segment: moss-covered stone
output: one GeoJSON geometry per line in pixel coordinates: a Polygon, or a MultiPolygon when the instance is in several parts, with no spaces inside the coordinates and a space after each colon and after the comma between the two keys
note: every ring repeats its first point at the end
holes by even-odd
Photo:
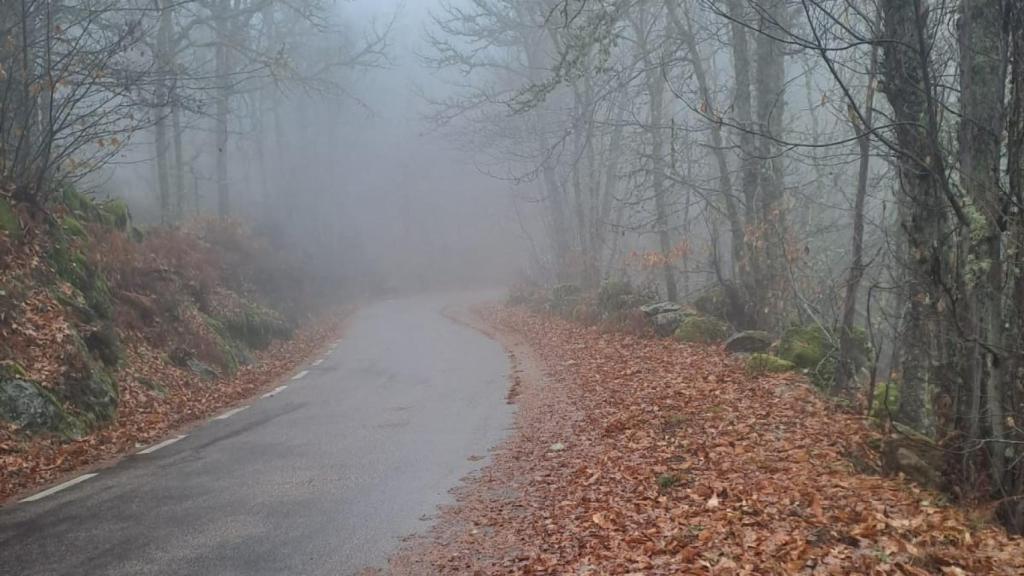
{"type": "MultiPolygon", "coordinates": [[[[799,368],[808,372],[815,385],[827,391],[834,383],[838,360],[838,341],[831,340],[827,334],[819,325],[807,325],[788,328],[779,344],[778,356],[792,362],[799,368]]],[[[868,366],[871,356],[871,349],[866,333],[860,329],[853,329],[852,334],[853,348],[851,352],[851,360],[855,371],[868,366]]]]}
{"type": "Polygon", "coordinates": [[[251,349],[263,349],[275,340],[292,338],[292,328],[279,314],[265,307],[252,303],[246,303],[242,308],[234,314],[220,319],[228,334],[233,338],[241,342],[251,349]]]}
{"type": "Polygon", "coordinates": [[[119,365],[122,357],[122,352],[120,338],[112,322],[102,322],[86,335],[84,340],[90,352],[96,357],[105,365],[109,367],[115,367],[119,365]]]}
{"type": "Polygon", "coordinates": [[[23,379],[0,379],[0,419],[14,424],[26,432],[33,434],[50,433],[72,438],[81,436],[85,431],[84,425],[75,418],[65,412],[60,403],[53,395],[34,382],[23,379]]]}
{"type": "Polygon", "coordinates": [[[103,366],[93,358],[84,340],[76,335],[72,338],[70,347],[65,351],[64,360],[65,370],[59,380],[57,388],[59,398],[71,407],[80,421],[91,429],[110,421],[116,416],[119,398],[119,394],[116,382],[103,366]]]}
{"type": "Polygon", "coordinates": [[[746,363],[746,370],[749,375],[759,375],[792,371],[796,369],[796,365],[786,360],[768,354],[756,353],[750,356],[746,363]]]}
{"type": "Polygon", "coordinates": [[[109,287],[103,275],[93,266],[89,262],[81,251],[65,239],[54,242],[50,252],[50,260],[57,275],[82,294],[81,302],[89,311],[79,310],[83,314],[94,316],[101,319],[111,319],[113,311],[113,302],[109,287]]]}
{"type": "Polygon", "coordinates": [[[823,330],[817,325],[809,326],[795,326],[786,330],[779,344],[779,357],[791,362],[801,369],[814,369],[818,367],[833,348],[823,330]]]}
{"type": "Polygon", "coordinates": [[[725,323],[715,318],[704,316],[692,316],[685,319],[676,331],[674,336],[678,341],[696,343],[706,343],[719,342],[725,339],[729,333],[729,326],[725,323]]]}

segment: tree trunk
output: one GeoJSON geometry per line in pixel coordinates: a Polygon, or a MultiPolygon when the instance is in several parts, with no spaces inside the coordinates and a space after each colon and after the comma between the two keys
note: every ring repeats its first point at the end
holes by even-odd
{"type": "MultiPolygon", "coordinates": [[[[1010,82],[1011,96],[1007,111],[1007,167],[1010,198],[1024,198],[1024,7],[1019,3],[1011,3],[1008,28],[1011,32],[1010,51],[1010,60],[1013,64],[1010,82]]],[[[1008,380],[1017,377],[1022,367],[1021,362],[1022,338],[1021,321],[1024,314],[1024,255],[1021,250],[1015,250],[1007,265],[1005,318],[1008,326],[1004,334],[1003,349],[1014,353],[1009,354],[1003,372],[1008,380]]],[[[1010,530],[1017,534],[1024,533],[1024,506],[1017,497],[1003,513],[1003,520],[1010,530]]],[[[1019,209],[1009,212],[1006,237],[1014,246],[1024,246],[1024,216],[1019,209]]],[[[1013,471],[1012,495],[1024,495],[1024,466],[1018,463],[1013,471]]],[[[1013,460],[1019,463],[1022,455],[1020,443],[1024,438],[1018,425],[1013,431],[1013,460]]],[[[1015,394],[1012,406],[1014,419],[1019,423],[1024,415],[1024,399],[1015,394]]]]}
{"type": "Polygon", "coordinates": [[[765,32],[756,35],[755,49],[757,54],[756,79],[757,132],[757,160],[760,170],[760,224],[757,231],[764,236],[759,243],[763,248],[764,265],[758,283],[765,297],[761,299],[760,325],[781,331],[786,321],[786,303],[792,300],[788,277],[786,208],[783,201],[784,191],[784,172],[783,159],[774,138],[782,138],[785,104],[785,61],[782,44],[773,37],[780,36],[785,24],[785,10],[782,0],[766,0],[761,2],[760,27],[765,32]]]}
{"type": "Polygon", "coordinates": [[[993,484],[1000,490],[1006,478],[1004,397],[1006,384],[1002,370],[1007,354],[1003,347],[1003,233],[1006,228],[1007,205],[1000,189],[1001,138],[1004,125],[1007,44],[1003,0],[963,0],[959,26],[960,57],[961,119],[959,131],[959,154],[961,183],[981,217],[970,223],[970,229],[966,235],[968,262],[976,262],[981,269],[975,271],[969,263],[966,277],[968,309],[964,323],[974,344],[974,351],[962,360],[970,367],[966,372],[972,402],[976,402],[979,395],[984,397],[986,443],[993,484]]]}
{"type": "Polygon", "coordinates": [[[941,324],[937,306],[942,296],[937,287],[938,278],[932,276],[943,272],[941,233],[945,228],[945,215],[939,179],[945,175],[935,170],[934,154],[940,154],[928,134],[931,87],[926,79],[928,40],[921,35],[927,28],[928,12],[921,10],[917,0],[883,0],[880,4],[884,21],[883,34],[885,39],[883,65],[884,89],[898,123],[895,129],[899,150],[897,154],[899,184],[898,206],[905,243],[904,265],[908,268],[906,287],[906,305],[900,338],[900,364],[902,368],[901,399],[897,420],[925,434],[934,434],[932,396],[938,387],[936,380],[944,359],[941,324]]]}
{"type": "MultiPolygon", "coordinates": [[[[863,242],[865,222],[865,204],[867,192],[870,163],[870,137],[873,119],[876,74],[878,57],[878,45],[872,47],[870,64],[864,101],[863,124],[855,116],[851,116],[852,127],[858,136],[859,159],[858,176],[853,215],[853,228],[851,244],[852,260],[846,283],[839,336],[839,355],[836,373],[836,389],[841,394],[852,396],[854,392],[855,376],[855,368],[852,357],[854,349],[853,331],[855,326],[855,317],[859,290],[865,271],[863,255],[863,242]]],[[[868,397],[868,414],[874,398],[868,397]]]]}
{"type": "Polygon", "coordinates": [[[733,100],[736,119],[739,129],[737,136],[740,160],[740,189],[742,196],[743,238],[743,257],[737,264],[738,280],[737,285],[745,306],[744,317],[752,327],[758,327],[764,309],[763,286],[757,280],[763,276],[760,259],[749,248],[756,243],[756,220],[755,210],[760,174],[754,137],[756,128],[753,124],[750,51],[744,11],[740,0],[728,0],[727,7],[730,19],[732,58],[735,80],[733,100]]]}
{"type": "Polygon", "coordinates": [[[229,106],[231,88],[229,47],[229,23],[225,12],[230,8],[224,0],[217,7],[218,12],[214,16],[214,27],[216,35],[215,61],[216,93],[215,113],[216,161],[217,203],[219,217],[226,220],[231,214],[230,188],[228,178],[229,106]]]}

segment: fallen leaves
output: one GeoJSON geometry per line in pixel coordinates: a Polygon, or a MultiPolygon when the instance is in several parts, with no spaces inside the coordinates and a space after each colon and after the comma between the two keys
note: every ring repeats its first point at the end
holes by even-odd
{"type": "Polygon", "coordinates": [[[343,312],[326,314],[297,331],[293,339],[275,342],[265,350],[256,353],[252,365],[241,368],[235,375],[208,383],[189,371],[172,365],[163,353],[145,344],[142,338],[130,338],[126,353],[126,365],[118,374],[120,393],[118,414],[114,423],[76,441],[66,442],[47,437],[23,438],[12,425],[0,422],[0,501],[33,487],[48,483],[76,469],[131,452],[140,447],[154,442],[176,429],[209,416],[234,403],[254,396],[295,369],[299,364],[336,338],[341,329],[343,312]]]}
{"type": "Polygon", "coordinates": [[[517,390],[517,431],[495,451],[492,462],[458,492],[459,503],[444,510],[439,524],[395,558],[390,570],[401,574],[1024,574],[1024,545],[992,525],[973,522],[958,508],[936,504],[941,498],[898,479],[858,474],[847,457],[873,458],[863,447],[872,434],[857,417],[836,411],[798,377],[786,375],[748,376],[741,365],[717,348],[610,333],[517,309],[491,308],[481,312],[484,324],[514,352],[517,390]],[[550,448],[558,443],[573,448],[553,455],[550,448]],[[537,362],[531,370],[530,352],[537,362]]]}

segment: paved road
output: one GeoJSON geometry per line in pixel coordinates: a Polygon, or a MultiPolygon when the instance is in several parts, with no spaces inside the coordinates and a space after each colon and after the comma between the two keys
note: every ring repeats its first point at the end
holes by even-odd
{"type": "Polygon", "coordinates": [[[0,574],[14,576],[43,575],[196,575],[283,576],[353,574],[366,566],[382,565],[404,535],[423,530],[438,504],[448,501],[448,490],[481,463],[467,460],[499,442],[512,420],[505,401],[507,362],[501,347],[474,331],[449,321],[439,313],[453,298],[432,296],[378,303],[357,313],[335,353],[273,397],[251,401],[251,407],[228,418],[209,422],[178,442],[150,454],[135,455],[81,483],[37,501],[15,504],[0,510],[0,574]]]}

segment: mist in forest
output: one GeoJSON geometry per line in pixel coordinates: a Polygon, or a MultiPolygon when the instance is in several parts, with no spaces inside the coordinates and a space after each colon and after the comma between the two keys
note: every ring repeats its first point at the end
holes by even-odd
{"type": "MultiPolygon", "coordinates": [[[[321,86],[317,77],[238,92],[232,99],[228,147],[228,175],[233,216],[248,222],[302,259],[311,275],[321,275],[344,293],[366,294],[381,290],[406,292],[439,288],[507,285],[523,268],[525,251],[521,228],[511,211],[510,192],[516,184],[489,176],[476,163],[475,157],[432,120],[432,100],[446,98],[452,87],[424,64],[425,33],[436,1],[390,2],[364,1],[328,3],[322,18],[333,21],[326,47],[306,46],[295,57],[329,60],[335,50],[347,58],[362,50],[359,63],[330,69],[331,86],[321,86]]],[[[153,129],[141,130],[111,163],[88,180],[98,194],[127,198],[136,221],[146,224],[161,222],[160,188],[153,129]]],[[[207,103],[188,121],[183,146],[186,166],[181,203],[182,218],[218,213],[217,134],[207,103]]],[[[283,39],[284,49],[294,50],[301,37],[283,39]]]]}
{"type": "Polygon", "coordinates": [[[1007,522],[1024,531],[1024,438],[1020,428],[1024,278],[1024,9],[1006,0],[427,0],[415,1],[87,0],[50,10],[51,3],[3,3],[0,18],[11,40],[0,46],[1,183],[16,202],[42,207],[67,184],[103,197],[125,198],[137,224],[177,227],[197,218],[245,221],[317,282],[342,294],[378,295],[431,289],[516,283],[541,309],[604,323],[617,317],[602,306],[665,300],[715,318],[723,332],[754,330],[775,339],[795,330],[810,331],[830,352],[812,367],[822,389],[844,398],[867,397],[870,412],[878,390],[899,390],[893,420],[930,438],[957,438],[947,452],[967,455],[945,467],[960,493],[1005,501],[1007,522]]]}

